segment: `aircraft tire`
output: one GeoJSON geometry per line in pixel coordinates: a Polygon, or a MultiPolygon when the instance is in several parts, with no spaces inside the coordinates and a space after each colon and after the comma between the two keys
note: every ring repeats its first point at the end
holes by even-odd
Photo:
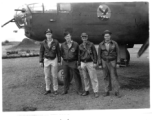
{"type": "MultiPolygon", "coordinates": [[[[58,85],[62,85],[60,86],[64,85],[64,75],[63,66],[59,66],[58,69],[58,76],[57,74],[58,81],[58,85]]],[[[72,79],[71,78],[70,84],[73,84],[71,83],[72,81],[72,79]]],[[[72,76],[69,77],[73,77],[73,73],[72,76]]],[[[70,72],[71,72],[71,71],[70,70],[70,72]]]]}
{"type": "Polygon", "coordinates": [[[58,85],[64,85],[64,75],[63,68],[64,67],[60,66],[58,68],[58,76],[57,74],[58,81],[58,85]]]}

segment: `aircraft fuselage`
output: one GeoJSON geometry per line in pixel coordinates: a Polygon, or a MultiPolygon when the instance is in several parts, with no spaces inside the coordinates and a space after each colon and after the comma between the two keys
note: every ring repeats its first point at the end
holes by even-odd
{"type": "Polygon", "coordinates": [[[55,38],[59,40],[59,42],[63,42],[65,40],[64,39],[63,35],[64,31],[71,31],[73,40],[78,41],[76,42],[81,42],[80,36],[82,32],[86,32],[89,36],[89,40],[96,44],[100,43],[103,39],[102,32],[107,29],[111,31],[112,31],[112,39],[116,40],[118,43],[123,44],[142,44],[148,38],[149,34],[149,22],[148,3],[144,2],[119,2],[113,3],[109,2],[111,3],[70,3],[70,8],[72,8],[68,11],[64,11],[60,10],[61,4],[63,3],[58,3],[56,12],[49,13],[39,12],[30,13],[32,17],[28,20],[28,17],[27,20],[27,25],[24,26],[25,30],[25,35],[29,38],[39,41],[45,40],[45,36],[44,31],[48,29],[49,28],[53,30],[54,39],[55,38]],[[106,5],[110,10],[108,11],[110,15],[108,19],[100,19],[100,14],[98,10],[100,5],[106,5]]]}

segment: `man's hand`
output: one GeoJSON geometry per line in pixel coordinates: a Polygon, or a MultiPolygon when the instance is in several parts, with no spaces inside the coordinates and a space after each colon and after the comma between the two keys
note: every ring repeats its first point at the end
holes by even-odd
{"type": "Polygon", "coordinates": [[[93,64],[93,67],[96,68],[97,64],[93,64]]]}
{"type": "Polygon", "coordinates": [[[100,69],[104,68],[100,65],[99,68],[100,69]]]}
{"type": "Polygon", "coordinates": [[[116,67],[119,68],[120,66],[120,64],[116,64],[116,67]]]}
{"type": "Polygon", "coordinates": [[[63,64],[59,63],[58,62],[58,66],[61,66],[63,64]]]}
{"type": "Polygon", "coordinates": [[[43,67],[44,66],[43,63],[40,63],[40,66],[43,67]]]}
{"type": "Polygon", "coordinates": [[[119,68],[120,66],[120,60],[118,60],[116,64],[116,67],[119,68]]]}

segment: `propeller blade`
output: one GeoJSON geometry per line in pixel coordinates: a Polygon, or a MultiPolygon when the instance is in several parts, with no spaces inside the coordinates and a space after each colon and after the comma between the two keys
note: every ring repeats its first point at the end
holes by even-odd
{"type": "Polygon", "coordinates": [[[137,54],[137,57],[139,57],[145,52],[149,45],[149,39],[147,39],[147,40],[142,46],[139,50],[137,54]]]}

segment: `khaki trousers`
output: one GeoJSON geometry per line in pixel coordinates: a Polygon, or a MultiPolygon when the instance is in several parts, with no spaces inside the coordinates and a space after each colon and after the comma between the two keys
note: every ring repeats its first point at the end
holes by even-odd
{"type": "Polygon", "coordinates": [[[51,83],[53,83],[53,90],[56,91],[58,90],[58,82],[57,77],[58,69],[57,58],[53,59],[55,60],[46,59],[45,57],[44,62],[44,71],[45,79],[46,87],[46,91],[52,90],[51,89],[51,83]]]}
{"type": "Polygon", "coordinates": [[[86,62],[88,63],[81,62],[81,65],[82,73],[84,80],[83,78],[84,82],[84,87],[85,91],[89,91],[90,86],[89,81],[89,76],[90,78],[93,89],[93,92],[98,92],[99,86],[97,75],[96,70],[93,66],[93,62],[86,62]]]}

